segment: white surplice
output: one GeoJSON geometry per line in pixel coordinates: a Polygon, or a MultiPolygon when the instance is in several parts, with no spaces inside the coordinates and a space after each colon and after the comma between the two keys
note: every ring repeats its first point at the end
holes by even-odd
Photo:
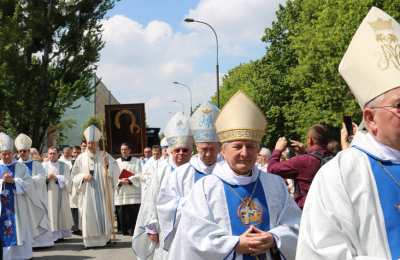
{"type": "Polygon", "coordinates": [[[240,254],[235,254],[234,249],[239,241],[239,236],[232,235],[230,217],[238,217],[236,216],[230,216],[224,189],[223,181],[233,185],[247,185],[259,179],[264,191],[269,211],[270,226],[270,230],[266,230],[273,234],[278,248],[287,260],[293,260],[295,256],[298,228],[301,212],[293,200],[288,193],[287,188],[283,181],[280,177],[260,171],[257,167],[253,167],[251,176],[239,176],[234,173],[226,162],[222,161],[217,163],[211,175],[209,175],[197,181],[181,210],[181,217],[174,240],[169,251],[169,260],[179,259],[202,260],[210,259],[217,260],[242,260],[243,256],[240,254]]]}
{"type": "Polygon", "coordinates": [[[165,251],[169,249],[175,234],[180,218],[180,211],[186,197],[190,192],[195,182],[195,176],[197,171],[205,175],[211,174],[211,173],[214,168],[215,164],[208,166],[201,161],[198,155],[194,155],[189,162],[176,168],[169,178],[166,178],[161,184],[160,190],[157,201],[157,209],[160,228],[160,239],[163,243],[165,251]]]}
{"type": "MultiPolygon", "coordinates": [[[[383,214],[374,176],[368,156],[358,149],[352,147],[339,153],[330,161],[321,168],[314,179],[307,197],[302,218],[296,260],[317,260],[321,259],[332,260],[381,260],[392,259],[388,243],[383,214]]],[[[400,163],[400,152],[377,142],[370,134],[359,132],[354,137],[352,144],[381,159],[400,163]]]]}
{"type": "Polygon", "coordinates": [[[119,174],[119,168],[117,163],[108,153],[101,151],[97,151],[95,155],[86,150],[84,153],[80,154],[76,160],[71,173],[73,180],[73,184],[76,189],[76,193],[79,209],[80,222],[83,240],[85,247],[94,247],[105,246],[110,239],[113,231],[112,221],[114,212],[113,197],[114,192],[113,188],[117,182],[119,174]],[[84,181],[83,177],[91,172],[93,170],[93,179],[89,182],[84,181]],[[105,164],[108,164],[108,170],[105,165],[105,164]]]}
{"type": "Polygon", "coordinates": [[[70,208],[69,200],[69,196],[71,189],[72,185],[72,181],[70,173],[71,170],[68,164],[58,160],[59,161],[54,162],[48,161],[43,163],[43,167],[46,172],[46,177],[50,174],[56,175],[56,180],[52,180],[48,181],[48,207],[50,222],[51,231],[53,232],[53,237],[54,241],[72,236],[71,229],[73,223],[72,214],[70,208]]]}
{"type": "MultiPolygon", "coordinates": [[[[34,188],[33,193],[36,193],[36,195],[40,201],[41,208],[40,209],[43,213],[43,218],[41,230],[38,230],[38,235],[35,237],[33,237],[33,247],[36,248],[45,247],[49,247],[54,246],[53,234],[50,228],[50,220],[48,214],[48,199],[47,194],[46,173],[42,165],[39,161],[32,161],[31,159],[24,161],[20,158],[18,161],[25,164],[32,162],[32,169],[31,176],[33,180],[34,188]]],[[[36,208],[40,208],[36,206],[36,208]]]]}
{"type": "Polygon", "coordinates": [[[128,178],[131,184],[120,184],[119,178],[115,188],[114,199],[115,205],[118,206],[134,204],[140,204],[141,200],[141,179],[142,163],[138,158],[133,157],[128,161],[122,161],[121,157],[116,160],[119,167],[120,173],[125,169],[135,174],[128,178]]]}
{"type": "Polygon", "coordinates": [[[135,255],[142,260],[150,259],[161,260],[167,258],[167,251],[164,250],[162,243],[157,245],[149,239],[147,234],[160,234],[160,230],[158,216],[156,206],[156,202],[159,192],[161,184],[167,176],[171,176],[176,167],[175,163],[171,159],[163,162],[159,167],[157,171],[152,174],[150,186],[146,190],[143,197],[141,207],[139,211],[138,217],[132,241],[132,248],[135,255]]]}

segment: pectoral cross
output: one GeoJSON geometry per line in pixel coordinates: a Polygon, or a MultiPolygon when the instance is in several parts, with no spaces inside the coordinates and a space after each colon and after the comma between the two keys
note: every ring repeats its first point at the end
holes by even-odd
{"type": "Polygon", "coordinates": [[[400,212],[400,203],[398,203],[393,206],[400,212]]]}

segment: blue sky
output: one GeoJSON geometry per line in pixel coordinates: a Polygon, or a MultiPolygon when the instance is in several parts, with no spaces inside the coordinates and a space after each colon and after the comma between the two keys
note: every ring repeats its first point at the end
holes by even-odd
{"type": "Polygon", "coordinates": [[[215,72],[215,40],[209,28],[200,24],[188,24],[183,22],[184,18],[189,16],[212,24],[217,32],[220,44],[220,79],[229,70],[242,63],[262,57],[265,52],[265,44],[260,40],[265,28],[270,25],[275,16],[275,11],[283,0],[179,0],[122,0],[116,4],[115,8],[108,13],[107,18],[104,22],[104,31],[103,35],[106,45],[102,52],[98,74],[117,99],[122,103],[145,103],[146,111],[146,121],[150,126],[163,128],[172,114],[178,111],[182,108],[171,100],[177,100],[183,103],[186,114],[190,108],[187,90],[173,85],[172,81],[180,81],[190,86],[193,93],[193,104],[198,104],[207,101],[215,92],[216,79],[215,72]]]}
{"type": "Polygon", "coordinates": [[[145,0],[147,1],[139,0],[122,0],[116,4],[115,8],[109,12],[108,16],[112,16],[116,14],[124,14],[133,19],[143,24],[147,24],[153,20],[161,20],[166,21],[175,28],[179,28],[181,23],[182,23],[182,19],[189,9],[194,9],[199,1],[191,0],[145,0]]]}

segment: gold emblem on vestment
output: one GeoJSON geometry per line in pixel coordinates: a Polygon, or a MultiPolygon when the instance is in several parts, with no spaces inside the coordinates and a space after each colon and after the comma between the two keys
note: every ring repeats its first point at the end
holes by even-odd
{"type": "Polygon", "coordinates": [[[251,199],[252,198],[246,197],[239,206],[237,212],[238,215],[243,225],[256,225],[262,223],[263,219],[263,210],[261,206],[256,201],[251,199]]]}

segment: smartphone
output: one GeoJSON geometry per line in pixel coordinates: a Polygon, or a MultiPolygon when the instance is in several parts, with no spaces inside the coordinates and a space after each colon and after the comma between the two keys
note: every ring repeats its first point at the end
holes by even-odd
{"type": "Polygon", "coordinates": [[[351,116],[344,116],[343,119],[343,121],[345,125],[348,135],[348,136],[352,136],[353,134],[353,129],[352,120],[351,116]]]}

